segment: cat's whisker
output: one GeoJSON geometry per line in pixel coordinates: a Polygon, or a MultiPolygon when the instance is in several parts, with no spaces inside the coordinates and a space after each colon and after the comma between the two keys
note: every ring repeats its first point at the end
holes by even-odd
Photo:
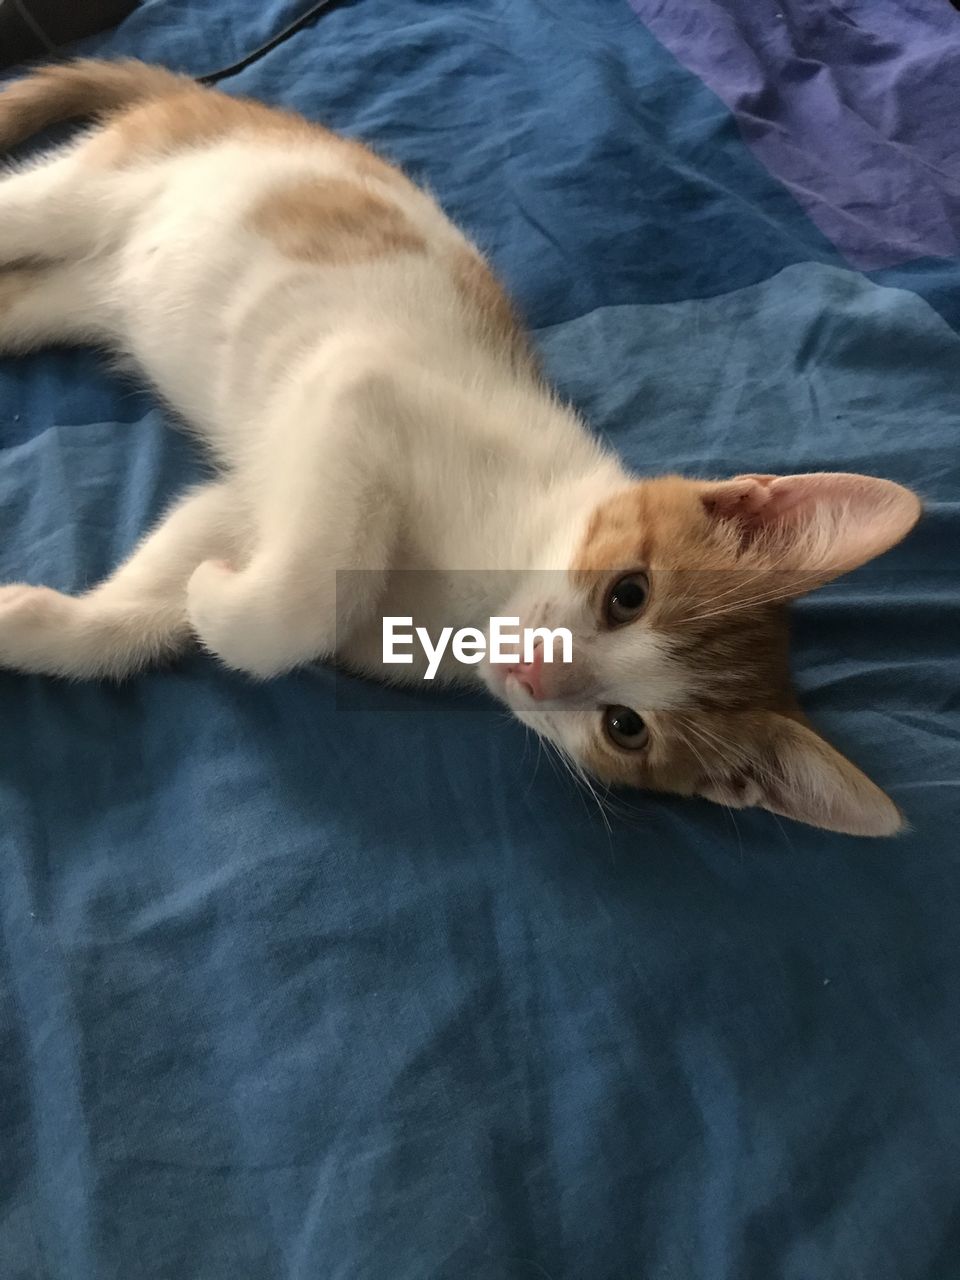
{"type": "Polygon", "coordinates": [[[545,737],[544,741],[554,750],[558,758],[577,787],[579,792],[587,792],[596,804],[609,834],[613,831],[603,803],[593,784],[577,761],[557,742],[545,737]]]}
{"type": "MultiPolygon", "coordinates": [[[[816,585],[820,576],[810,571],[790,570],[790,581],[782,583],[774,590],[766,589],[752,596],[740,597],[739,593],[745,584],[741,582],[699,603],[696,611],[681,616],[675,625],[685,625],[717,616],[725,615],[735,610],[747,610],[771,602],[786,602],[816,585]],[[715,608],[725,600],[730,602],[725,607],[715,608]]],[[[774,563],[768,568],[757,572],[757,576],[767,580],[778,570],[774,563]]]]}
{"type": "Polygon", "coordinates": [[[613,856],[612,845],[612,825],[609,818],[608,809],[609,802],[608,797],[600,795],[593,781],[578,762],[572,761],[575,772],[581,784],[592,798],[596,804],[607,832],[608,838],[611,842],[611,857],[613,856]]]}
{"type": "Polygon", "coordinates": [[[789,588],[783,587],[765,593],[744,599],[734,598],[727,604],[717,608],[712,607],[716,601],[709,601],[695,613],[688,614],[680,618],[675,625],[687,625],[722,616],[728,616],[734,612],[745,612],[772,603],[786,603],[798,593],[796,586],[789,588]]]}
{"type": "Polygon", "coordinates": [[[630,821],[641,815],[645,816],[640,807],[630,804],[619,795],[615,797],[611,795],[609,787],[604,786],[603,801],[609,812],[623,821],[630,821]]]}
{"type": "MultiPolygon", "coordinates": [[[[692,731],[692,726],[686,725],[687,734],[680,730],[678,722],[678,736],[683,744],[688,748],[703,771],[705,778],[712,781],[716,776],[701,753],[687,735],[692,731]]],[[[702,739],[701,740],[701,745],[706,745],[702,739]]]]}
{"type": "MultiPolygon", "coordinates": [[[[732,823],[737,838],[741,863],[744,859],[744,846],[741,832],[735,816],[733,806],[721,800],[721,805],[732,823]]],[[[705,772],[705,776],[709,779],[713,776],[707,763],[689,738],[684,738],[685,744],[691,751],[697,761],[705,772]]],[[[688,731],[696,731],[691,723],[687,722],[686,727],[688,731]]],[[[700,742],[704,744],[709,742],[709,738],[700,737],[700,742]]]]}
{"type": "Polygon", "coordinates": [[[541,741],[547,749],[545,753],[545,758],[549,764],[554,775],[561,783],[563,780],[563,776],[557,767],[556,752],[554,745],[549,739],[541,736],[541,741]]]}
{"type": "Polygon", "coordinates": [[[582,784],[595,801],[607,831],[612,834],[612,826],[610,822],[605,801],[601,796],[590,778],[578,764],[574,762],[576,772],[582,784]]]}
{"type": "Polygon", "coordinates": [[[528,797],[536,779],[543,753],[543,739],[541,735],[535,731],[532,731],[529,726],[525,725],[525,742],[524,755],[523,759],[525,760],[530,738],[530,733],[533,732],[537,743],[537,753],[533,771],[530,780],[524,794],[524,800],[528,797]]]}
{"type": "MultiPolygon", "coordinates": [[[[717,735],[701,723],[695,722],[688,717],[681,717],[687,730],[695,733],[702,744],[712,747],[729,767],[735,766],[736,761],[730,759],[730,747],[717,735]]],[[[776,774],[757,758],[750,761],[750,771],[761,781],[771,785],[777,781],[776,774]]],[[[723,780],[723,772],[712,775],[713,780],[723,780]]]]}

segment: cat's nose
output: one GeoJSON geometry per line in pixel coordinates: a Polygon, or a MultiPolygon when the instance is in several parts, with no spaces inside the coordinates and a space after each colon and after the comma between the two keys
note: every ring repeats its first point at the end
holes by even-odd
{"type": "Polygon", "coordinates": [[[504,673],[505,677],[512,674],[518,683],[525,687],[534,700],[542,700],[547,696],[544,690],[543,679],[543,651],[542,646],[536,645],[531,662],[521,662],[507,666],[504,673]]]}

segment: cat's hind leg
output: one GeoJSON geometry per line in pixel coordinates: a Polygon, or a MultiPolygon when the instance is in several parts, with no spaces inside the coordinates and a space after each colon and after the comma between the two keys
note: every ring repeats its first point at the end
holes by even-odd
{"type": "MultiPolygon", "coordinates": [[[[395,508],[392,496],[379,486],[366,503],[362,531],[348,525],[331,538],[328,531],[302,538],[288,537],[282,528],[268,535],[248,562],[240,566],[220,558],[208,558],[191,574],[187,593],[188,614],[193,631],[204,647],[232,668],[261,679],[279,676],[310,660],[332,657],[340,644],[376,604],[384,587],[395,524],[395,508]]],[[[297,507],[291,494],[291,506],[308,527],[313,513],[297,507]]]]}
{"type": "Polygon", "coordinates": [[[44,157],[26,166],[0,172],[0,264],[12,264],[34,259],[76,259],[99,252],[108,247],[134,210],[140,193],[135,179],[123,186],[112,173],[102,171],[87,161],[83,142],[44,157]]]}
{"type": "Polygon", "coordinates": [[[229,565],[209,558],[194,571],[188,586],[188,612],[194,631],[205,647],[229,666],[260,678],[278,676],[309,660],[332,656],[353,628],[369,617],[381,595],[396,540],[400,514],[397,454],[409,453],[415,425],[428,410],[376,355],[357,363],[347,351],[337,372],[332,372],[339,349],[331,355],[329,380],[303,386],[290,410],[286,434],[260,462],[254,550],[244,563],[229,565]]]}
{"type": "Polygon", "coordinates": [[[0,354],[20,353],[46,345],[84,343],[114,345],[118,336],[108,297],[107,265],[92,259],[73,262],[38,262],[15,267],[0,268],[0,354]]]}
{"type": "Polygon", "coordinates": [[[101,585],[80,596],[70,596],[47,588],[16,584],[0,588],[0,666],[30,673],[79,678],[123,678],[145,667],[172,658],[191,644],[192,634],[186,607],[186,585],[197,565],[210,557],[232,557],[243,553],[235,497],[225,482],[203,486],[182,499],[115,573],[101,585]]]}

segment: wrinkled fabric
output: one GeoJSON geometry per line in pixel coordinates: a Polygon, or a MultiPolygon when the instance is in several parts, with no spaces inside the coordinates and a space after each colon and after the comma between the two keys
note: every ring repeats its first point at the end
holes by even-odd
{"type": "MultiPolygon", "coordinates": [[[[897,32],[863,64],[861,39],[819,46],[819,58],[856,110],[824,113],[787,46],[753,68],[769,100],[788,99],[792,150],[833,185],[803,191],[750,135],[723,88],[728,46],[666,31],[666,6],[569,0],[354,0],[297,34],[223,86],[291,106],[374,143],[424,181],[489,252],[533,326],[549,372],[602,436],[642,473],[865,469],[916,486],[929,505],[917,533],[887,557],[803,602],[796,611],[795,668],[807,710],[821,729],[890,791],[912,823],[903,838],[879,843],[823,834],[766,815],[639,795],[612,797],[606,816],[483,697],[385,689],[318,667],[260,686],[196,657],[115,688],[0,674],[0,1274],[7,1280],[507,1280],[955,1280],[960,1254],[960,960],[960,659],[959,263],[941,214],[952,207],[960,97],[948,95],[955,28],[946,5],[939,52],[927,38],[934,1],[898,6],[897,32]],[[917,92],[940,104],[928,131],[909,124],[902,67],[913,41],[917,92]],[[822,215],[838,191],[871,190],[853,247],[842,224],[822,215]],[[893,205],[884,197],[923,169],[928,187],[893,205]],[[861,150],[865,94],[881,144],[861,150]]],[[[0,576],[79,590],[109,571],[203,463],[150,394],[115,378],[92,353],[56,352],[0,362],[0,576]]],[[[296,4],[149,0],[116,31],[84,45],[84,52],[142,55],[200,75],[244,56],[302,11],[296,4]]],[[[866,7],[833,3],[829,21],[864,29],[866,7]]],[[[759,7],[725,4],[746,42],[759,7]]],[[[814,6],[780,6],[798,20],[814,6]]]]}
{"type": "Polygon", "coordinates": [[[629,0],[635,11],[683,64],[697,73],[732,110],[745,141],[771,173],[780,179],[851,264],[868,269],[926,257],[955,256],[960,248],[960,141],[956,129],[956,86],[960,80],[960,19],[948,0],[846,0],[838,5],[811,0],[629,0]]]}

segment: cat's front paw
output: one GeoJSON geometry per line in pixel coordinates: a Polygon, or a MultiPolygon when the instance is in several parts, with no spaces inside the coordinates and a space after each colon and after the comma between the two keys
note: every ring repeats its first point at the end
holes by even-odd
{"type": "Polygon", "coordinates": [[[61,630],[69,621],[74,603],[73,599],[49,588],[16,583],[0,587],[0,666],[30,671],[36,669],[37,660],[43,655],[61,630]]]}
{"type": "Polygon", "coordinates": [[[285,673],[311,658],[328,655],[334,648],[323,619],[334,619],[334,609],[317,608],[294,593],[284,593],[275,580],[248,569],[236,573],[222,562],[207,560],[194,571],[187,588],[187,612],[193,630],[204,647],[231,668],[264,679],[285,673]]]}
{"type": "Polygon", "coordinates": [[[246,573],[234,573],[224,561],[208,560],[199,565],[190,578],[187,591],[187,611],[192,628],[204,647],[229,667],[263,679],[277,673],[273,630],[264,599],[257,599],[256,586],[246,573]]]}

